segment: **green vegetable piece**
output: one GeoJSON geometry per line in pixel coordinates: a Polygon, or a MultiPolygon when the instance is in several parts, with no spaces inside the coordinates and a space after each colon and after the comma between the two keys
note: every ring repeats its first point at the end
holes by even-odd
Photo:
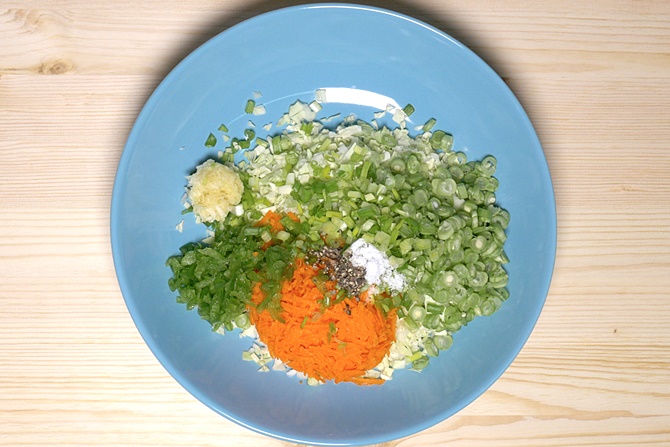
{"type": "Polygon", "coordinates": [[[433,341],[434,340],[430,338],[425,341],[424,345],[424,349],[425,349],[427,354],[431,357],[435,357],[439,355],[439,350],[436,346],[433,341]]]}
{"type": "Polygon", "coordinates": [[[252,114],[254,110],[255,105],[255,101],[251,99],[250,99],[248,100],[247,100],[244,111],[248,114],[252,114]]]}
{"type": "Polygon", "coordinates": [[[392,172],[393,172],[397,174],[402,174],[404,173],[406,169],[406,165],[404,161],[400,158],[393,158],[390,162],[389,166],[392,172]]]}
{"type": "Polygon", "coordinates": [[[423,370],[429,363],[429,358],[427,357],[422,357],[412,362],[412,369],[419,371],[423,370]]]}
{"type": "Polygon", "coordinates": [[[217,141],[216,137],[211,133],[210,133],[204,144],[206,148],[212,148],[216,145],[217,141]]]}
{"type": "Polygon", "coordinates": [[[410,309],[409,314],[410,318],[412,318],[415,322],[420,323],[425,318],[426,314],[426,309],[420,305],[415,305],[410,309]]]}
{"type": "Polygon", "coordinates": [[[446,179],[433,179],[431,183],[433,192],[437,197],[444,198],[451,197],[456,192],[457,186],[456,181],[452,178],[448,178],[446,179]]]}
{"type": "Polygon", "coordinates": [[[440,350],[445,350],[449,349],[452,345],[453,343],[453,339],[451,335],[437,335],[433,337],[433,342],[436,347],[440,350]]]}
{"type": "Polygon", "coordinates": [[[483,159],[479,165],[479,170],[487,177],[492,176],[495,172],[497,165],[497,161],[495,157],[492,156],[488,156],[483,159]]]}
{"type": "Polygon", "coordinates": [[[424,125],[422,129],[424,132],[428,132],[433,128],[436,123],[436,122],[435,118],[430,118],[424,125]]]}

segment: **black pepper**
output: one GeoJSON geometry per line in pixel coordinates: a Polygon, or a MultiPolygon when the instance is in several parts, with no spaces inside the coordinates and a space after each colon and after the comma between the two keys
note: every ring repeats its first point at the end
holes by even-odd
{"type": "Polygon", "coordinates": [[[359,295],[361,291],[366,284],[365,276],[366,272],[365,268],[361,266],[354,266],[351,262],[351,255],[347,252],[343,253],[339,248],[325,246],[319,250],[309,253],[315,260],[316,264],[321,266],[330,279],[336,282],[338,286],[349,294],[353,296],[359,295]]]}

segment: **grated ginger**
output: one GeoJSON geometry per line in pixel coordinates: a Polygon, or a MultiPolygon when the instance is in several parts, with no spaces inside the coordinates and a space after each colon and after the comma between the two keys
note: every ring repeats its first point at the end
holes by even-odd
{"type": "Polygon", "coordinates": [[[227,215],[241,200],[244,187],[237,173],[227,166],[210,159],[197,167],[196,172],[188,177],[187,195],[198,223],[203,222],[223,221],[227,215]]]}

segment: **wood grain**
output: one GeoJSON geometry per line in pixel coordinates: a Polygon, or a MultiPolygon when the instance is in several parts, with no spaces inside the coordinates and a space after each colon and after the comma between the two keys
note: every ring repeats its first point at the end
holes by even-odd
{"type": "MultiPolygon", "coordinates": [[[[542,141],[555,188],[559,229],[556,265],[550,293],[537,326],[518,358],[494,386],[454,417],[416,435],[385,444],[389,446],[670,446],[670,176],[670,3],[663,1],[566,1],[562,2],[421,0],[414,2],[369,2],[426,20],[472,48],[505,79],[526,109],[542,141]]],[[[285,446],[291,445],[259,435],[221,418],[184,391],[159,364],[139,336],[126,309],[116,281],[109,242],[109,205],[116,167],[133,121],[158,82],[188,53],[219,32],[261,12],[298,3],[224,0],[154,1],[8,0],[0,8],[0,307],[0,446],[36,445],[285,446]]]]}

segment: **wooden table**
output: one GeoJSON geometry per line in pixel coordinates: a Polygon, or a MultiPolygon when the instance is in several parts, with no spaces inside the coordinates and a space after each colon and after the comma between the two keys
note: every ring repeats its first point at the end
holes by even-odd
{"type": "MultiPolygon", "coordinates": [[[[558,256],[551,290],[536,328],[517,360],[493,387],[459,414],[415,436],[385,444],[396,446],[670,446],[670,141],[670,3],[665,0],[507,1],[406,0],[371,3],[415,16],[442,29],[473,49],[505,79],[526,109],[540,136],[552,174],[558,209],[558,256]]],[[[3,0],[0,12],[0,445],[284,446],[288,444],[251,432],[215,414],[181,388],[158,363],[140,337],[129,316],[116,281],[109,242],[109,208],[115,170],[132,123],[151,92],[174,65],[203,42],[241,20],[295,2],[240,0],[118,0],[3,0]]]]}

